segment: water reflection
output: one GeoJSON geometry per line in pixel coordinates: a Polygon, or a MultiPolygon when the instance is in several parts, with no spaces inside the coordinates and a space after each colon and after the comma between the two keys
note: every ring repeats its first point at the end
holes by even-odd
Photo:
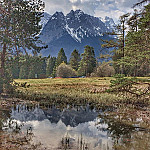
{"type": "MultiPolygon", "coordinates": [[[[103,123],[106,123],[108,126],[107,130],[108,128],[109,135],[111,135],[113,142],[113,149],[118,150],[150,150],[150,122],[144,122],[144,119],[140,116],[136,115],[141,111],[135,109],[123,107],[124,108],[116,109],[115,111],[111,112],[107,112],[102,115],[100,113],[99,117],[103,120],[103,123]]],[[[100,128],[99,130],[104,130],[100,128]]]]}
{"type": "Polygon", "coordinates": [[[29,135],[32,139],[32,143],[36,144],[41,143],[45,148],[50,150],[63,149],[86,150],[114,150],[123,150],[127,149],[128,150],[136,148],[137,149],[142,150],[138,148],[139,143],[143,143],[144,147],[143,150],[148,149],[150,148],[148,141],[150,140],[149,131],[145,128],[141,128],[139,122],[138,118],[132,116],[130,111],[130,115],[127,114],[127,110],[120,110],[120,112],[115,108],[102,108],[98,111],[93,107],[89,105],[85,106],[75,106],[71,107],[67,106],[62,108],[58,108],[57,106],[48,105],[44,108],[38,105],[34,106],[26,105],[17,105],[11,109],[10,117],[5,121],[3,121],[3,130],[6,130],[10,132],[18,132],[24,135],[29,135]],[[128,122],[129,119],[132,122],[128,122]],[[138,137],[142,137],[141,139],[138,137]]]}
{"type": "MultiPolygon", "coordinates": [[[[28,106],[24,105],[23,106],[19,105],[11,109],[11,117],[5,122],[5,126],[3,128],[5,127],[10,124],[10,119],[14,123],[16,120],[18,124],[21,125],[21,132],[25,134],[30,130],[28,129],[32,130],[33,136],[34,134],[33,141],[34,143],[38,142],[42,143],[45,147],[52,150],[53,149],[67,148],[78,149],[92,149],[99,150],[100,148],[103,149],[107,147],[111,148],[112,146],[112,141],[110,137],[108,141],[108,137],[107,124],[103,123],[100,125],[102,128],[106,128],[106,131],[102,131],[98,130],[98,124],[101,120],[98,116],[99,112],[98,112],[94,109],[93,108],[92,110],[90,106],[86,106],[74,107],[70,108],[70,107],[62,109],[61,110],[55,106],[51,106],[46,109],[41,109],[39,106],[33,107],[28,106]]],[[[9,125],[8,127],[10,131],[12,129],[9,125]]]]}

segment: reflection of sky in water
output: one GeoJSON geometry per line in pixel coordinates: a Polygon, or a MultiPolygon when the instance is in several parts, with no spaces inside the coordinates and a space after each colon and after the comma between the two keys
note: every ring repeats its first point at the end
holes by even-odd
{"type": "Polygon", "coordinates": [[[84,115],[85,111],[81,110],[78,112],[74,110],[68,110],[64,112],[61,112],[57,110],[59,109],[55,109],[45,112],[44,110],[37,108],[33,109],[29,111],[25,108],[23,108],[18,111],[19,110],[12,110],[11,117],[12,118],[26,123],[24,124],[23,128],[23,132],[26,132],[27,127],[32,127],[34,136],[33,140],[37,142],[41,142],[44,146],[52,150],[53,149],[57,148],[61,141],[63,137],[67,135],[77,143],[78,139],[81,138],[81,134],[82,134],[83,140],[90,146],[90,150],[94,149],[95,150],[105,149],[108,146],[110,150],[112,146],[112,141],[110,140],[112,139],[107,136],[107,131],[102,131],[97,129],[101,128],[105,129],[108,127],[107,124],[102,123],[98,124],[101,120],[96,118],[98,114],[94,111],[89,110],[91,109],[87,109],[85,114],[84,115]],[[54,113],[60,121],[51,121],[49,118],[50,115],[52,118],[54,113]],[[76,124],[76,126],[72,126],[72,122],[71,124],[72,118],[74,118],[74,124],[76,124]],[[70,124],[71,125],[66,125],[66,124],[70,124]],[[82,122],[79,121],[82,120],[82,122]]]}
{"type": "MultiPolygon", "coordinates": [[[[99,149],[103,145],[107,145],[107,140],[108,142],[107,136],[107,132],[98,131],[95,125],[96,121],[96,120],[80,124],[77,126],[76,127],[66,126],[61,120],[56,124],[51,123],[48,119],[46,119],[42,121],[28,121],[24,127],[25,128],[28,126],[32,126],[33,128],[33,132],[35,136],[35,138],[47,147],[55,148],[59,145],[61,140],[64,136],[68,134],[69,137],[76,140],[81,137],[81,132],[83,136],[83,138],[85,141],[85,143],[87,143],[91,145],[91,149],[99,149]]],[[[110,147],[111,146],[111,142],[109,141],[108,143],[110,147]]],[[[105,124],[101,125],[107,127],[107,125],[103,125],[105,124]]]]}

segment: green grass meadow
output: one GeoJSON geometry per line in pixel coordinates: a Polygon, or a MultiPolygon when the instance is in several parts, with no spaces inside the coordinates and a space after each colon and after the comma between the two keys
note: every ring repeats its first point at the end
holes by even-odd
{"type": "Polygon", "coordinates": [[[108,105],[113,105],[114,103],[118,103],[122,102],[126,100],[124,97],[111,93],[104,92],[109,88],[110,82],[113,78],[111,77],[94,77],[92,78],[56,78],[36,79],[20,79],[14,80],[18,83],[23,83],[27,82],[27,85],[31,85],[27,88],[19,87],[16,89],[20,91],[20,97],[26,99],[31,100],[35,100],[41,102],[52,102],[61,104],[62,103],[72,104],[89,103],[98,104],[103,105],[101,104],[108,105]]]}
{"type": "Polygon", "coordinates": [[[111,103],[117,100],[117,98],[115,95],[106,93],[105,89],[109,88],[110,80],[113,78],[52,78],[48,78],[46,79],[21,79],[14,80],[18,83],[22,83],[27,82],[27,84],[31,84],[29,88],[23,88],[19,87],[18,89],[22,92],[28,95],[27,99],[37,100],[37,99],[42,101],[43,99],[48,100],[55,101],[72,103],[74,102],[81,103],[86,101],[91,102],[106,103],[104,104],[111,103]]]}

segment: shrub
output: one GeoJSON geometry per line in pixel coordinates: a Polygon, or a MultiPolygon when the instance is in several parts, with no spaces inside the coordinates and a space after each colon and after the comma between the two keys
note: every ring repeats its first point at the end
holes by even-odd
{"type": "Polygon", "coordinates": [[[75,70],[73,70],[71,66],[64,64],[66,63],[62,63],[57,67],[56,76],[59,77],[71,77],[76,76],[76,74],[75,70]]]}
{"type": "Polygon", "coordinates": [[[101,64],[96,68],[95,69],[95,70],[92,74],[91,72],[91,76],[96,77],[106,77],[113,76],[115,73],[115,71],[112,65],[111,67],[108,62],[104,62],[101,64]]]}

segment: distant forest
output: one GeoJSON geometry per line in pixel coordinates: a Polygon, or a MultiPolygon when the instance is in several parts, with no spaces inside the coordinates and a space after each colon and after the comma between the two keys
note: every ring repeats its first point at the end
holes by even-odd
{"type": "Polygon", "coordinates": [[[12,76],[12,78],[16,79],[20,78],[21,79],[40,78],[51,77],[67,77],[88,76],[93,72],[96,66],[96,61],[93,47],[91,47],[87,45],[85,48],[84,52],[81,56],[78,51],[78,50],[75,49],[72,53],[69,62],[67,62],[67,57],[66,57],[64,49],[62,47],[60,50],[57,57],[53,57],[51,56],[45,57],[33,55],[25,55],[21,54],[18,56],[8,58],[7,63],[7,67],[9,71],[9,72],[12,76]]]}

